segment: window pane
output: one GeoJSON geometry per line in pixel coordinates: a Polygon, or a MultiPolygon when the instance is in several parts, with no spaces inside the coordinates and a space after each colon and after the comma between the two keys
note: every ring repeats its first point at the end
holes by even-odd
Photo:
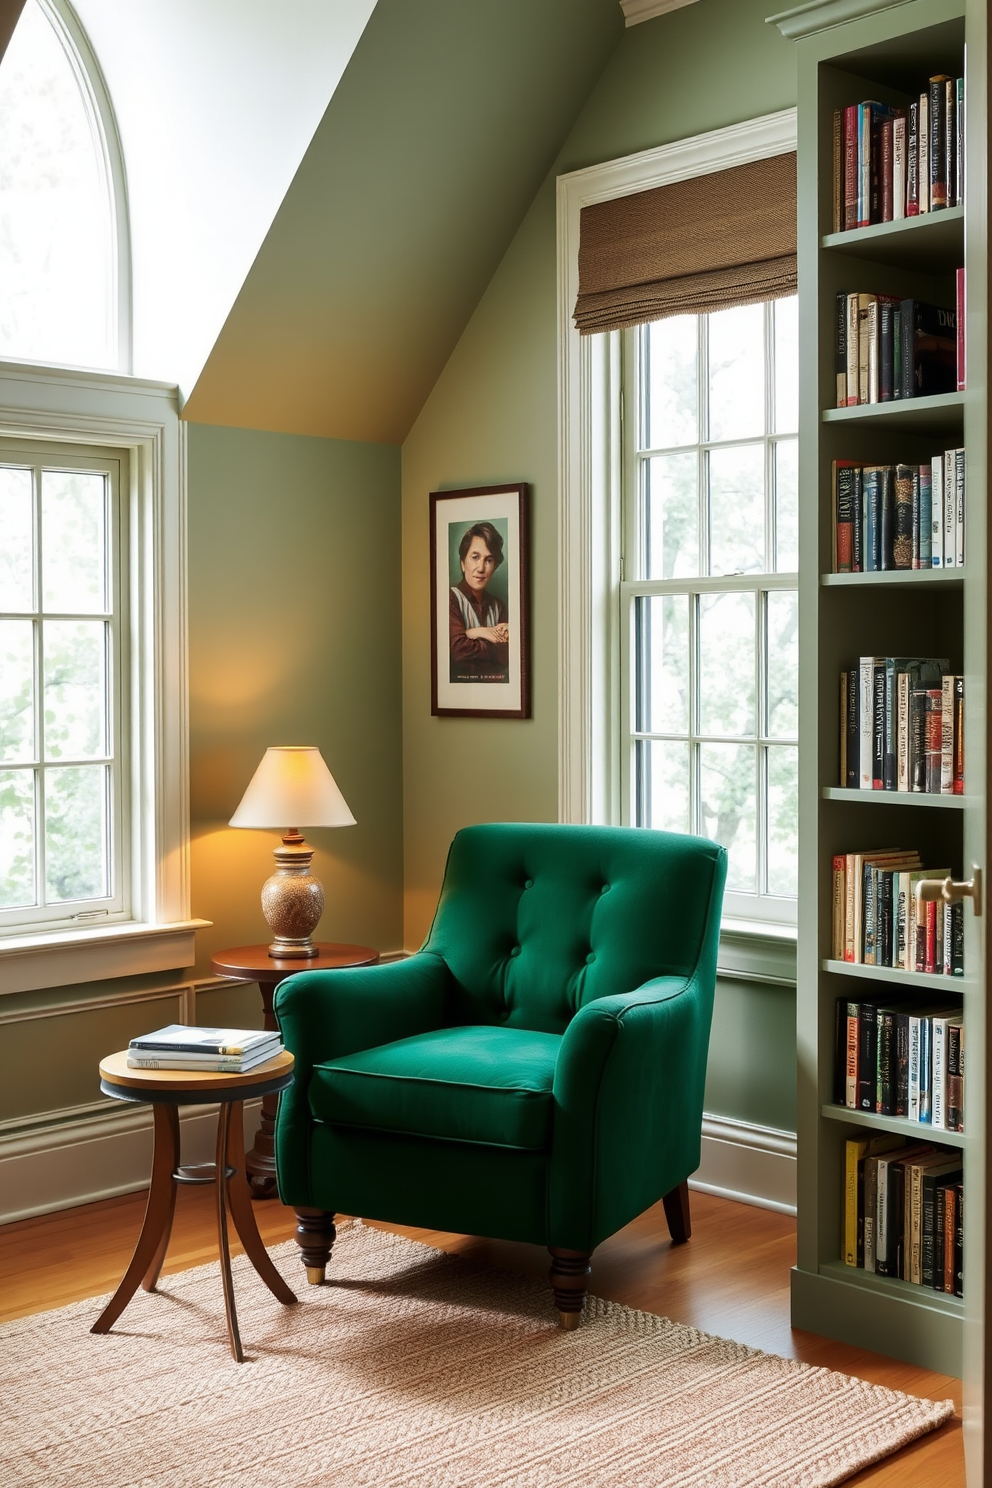
{"type": "Polygon", "coordinates": [[[794,433],[798,428],[798,297],[792,296],[773,302],[775,348],[775,431],[782,433],[794,433]]]}
{"type": "Polygon", "coordinates": [[[772,591],[767,594],[767,642],[768,712],[767,733],[771,737],[796,739],[798,733],[798,593],[794,591],[772,591]]]}
{"type": "Polygon", "coordinates": [[[50,903],[107,896],[107,796],[108,770],[106,766],[81,766],[47,770],[45,774],[45,824],[47,893],[50,903]]]}
{"type": "Polygon", "coordinates": [[[107,755],[106,702],[106,623],[100,622],[46,621],[43,632],[44,658],[44,734],[46,759],[76,759],[107,755]]]}
{"type": "Polygon", "coordinates": [[[702,830],[705,835],[727,847],[729,852],[728,891],[756,892],[756,748],[748,745],[702,744],[700,748],[700,781],[702,805],[702,830]]]}
{"type": "Polygon", "coordinates": [[[768,748],[768,892],[775,895],[796,896],[798,883],[798,833],[797,829],[798,749],[794,746],[768,748]]]}
{"type": "Polygon", "coordinates": [[[645,514],[645,577],[651,579],[699,576],[698,493],[698,456],[694,453],[653,457],[643,463],[645,514]]]}
{"type": "Polygon", "coordinates": [[[709,440],[719,441],[763,435],[765,427],[764,311],[762,305],[750,305],[713,313],[708,317],[709,383],[710,391],[709,440]]]}
{"type": "Polygon", "coordinates": [[[657,829],[684,833],[691,830],[689,783],[689,744],[675,741],[640,740],[636,745],[637,820],[639,825],[657,829]]]}
{"type": "Polygon", "coordinates": [[[35,756],[34,701],[34,667],[33,622],[29,620],[0,620],[0,759],[9,762],[30,762],[35,756]]]}
{"type": "Polygon", "coordinates": [[[31,471],[0,466],[0,586],[0,611],[30,611],[33,607],[33,508],[31,471]]]}
{"type": "Polygon", "coordinates": [[[694,316],[678,316],[651,323],[645,330],[647,341],[647,392],[644,401],[647,413],[647,447],[656,449],[695,444],[698,439],[698,318],[694,316]]]}
{"type": "Polygon", "coordinates": [[[639,597],[635,610],[637,673],[637,729],[643,732],[666,733],[686,733],[689,720],[689,601],[687,596],[639,597]]]}
{"type": "Polygon", "coordinates": [[[754,736],[756,732],[755,705],[755,599],[754,593],[701,594],[699,601],[700,684],[699,691],[700,732],[704,734],[754,736]]]}
{"type": "Polygon", "coordinates": [[[780,573],[792,573],[798,571],[798,443],[796,439],[778,441],[775,445],[776,489],[776,571],[780,573]]]}
{"type": "Polygon", "coordinates": [[[44,609],[65,613],[105,613],[109,607],[107,598],[106,485],[104,476],[67,471],[45,471],[42,476],[42,545],[44,609]]]}
{"type": "Polygon", "coordinates": [[[34,776],[31,770],[12,771],[0,771],[0,908],[5,909],[33,905],[36,901],[34,843],[34,776]]]}
{"type": "Polygon", "coordinates": [[[78,83],[73,66],[54,27],[38,4],[25,5],[0,66],[0,267],[0,355],[102,367],[115,366],[112,201],[96,121],[78,83]]]}
{"type": "Polygon", "coordinates": [[[765,544],[765,458],[763,445],[746,445],[710,450],[709,457],[710,525],[710,573],[716,575],[766,571],[765,544]]]}

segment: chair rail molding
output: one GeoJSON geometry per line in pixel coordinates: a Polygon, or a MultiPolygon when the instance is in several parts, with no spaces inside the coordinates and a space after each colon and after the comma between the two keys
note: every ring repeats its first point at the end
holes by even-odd
{"type": "Polygon", "coordinates": [[[614,727],[619,621],[614,596],[619,565],[619,445],[611,412],[618,395],[619,338],[617,333],[580,337],[571,318],[578,291],[578,256],[581,210],[586,206],[795,150],[796,110],[788,109],[560,176],[557,187],[559,532],[559,820],[575,824],[618,821],[619,771],[614,727]]]}

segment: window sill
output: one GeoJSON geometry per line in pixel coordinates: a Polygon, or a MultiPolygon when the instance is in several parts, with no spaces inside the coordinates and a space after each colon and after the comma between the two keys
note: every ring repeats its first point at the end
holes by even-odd
{"type": "Polygon", "coordinates": [[[797,926],[773,922],[726,917],[722,920],[718,960],[718,975],[737,980],[764,982],[772,985],[794,987],[796,983],[796,952],[797,926]]]}
{"type": "Polygon", "coordinates": [[[92,981],[181,969],[193,965],[195,958],[195,931],[212,923],[199,918],[157,925],[136,922],[0,937],[0,995],[66,986],[92,981]]]}

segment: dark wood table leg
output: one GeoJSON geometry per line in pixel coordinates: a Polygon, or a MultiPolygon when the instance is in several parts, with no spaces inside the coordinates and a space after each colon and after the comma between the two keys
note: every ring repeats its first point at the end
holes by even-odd
{"type": "Polygon", "coordinates": [[[175,1203],[175,1185],[173,1177],[178,1161],[178,1118],[175,1109],[163,1103],[153,1104],[154,1125],[154,1150],[151,1181],[142,1227],[132,1259],[118,1288],[90,1330],[94,1333],[107,1333],[126,1307],[144,1277],[150,1276],[161,1249],[163,1258],[175,1203]]]}
{"type": "Polygon", "coordinates": [[[228,1202],[237,1233],[245,1251],[256,1271],[277,1299],[288,1305],[296,1303],[297,1298],[274,1265],[258,1232],[245,1174],[243,1102],[233,1102],[231,1108],[231,1121],[228,1145],[228,1165],[234,1169],[228,1181],[228,1202]]]}
{"type": "MultiPolygon", "coordinates": [[[[157,1251],[142,1280],[141,1285],[144,1290],[151,1292],[155,1290],[164,1262],[171,1234],[176,1202],[177,1185],[174,1180],[170,1187],[168,1206],[157,1251]]],[[[180,1131],[178,1107],[173,1105],[154,1108],[156,1113],[161,1109],[170,1122],[172,1148],[177,1164],[180,1154],[180,1131]]]]}
{"type": "MultiPolygon", "coordinates": [[[[252,1146],[246,1155],[245,1166],[251,1195],[258,1199],[277,1196],[274,1132],[278,1105],[278,1093],[262,1097],[260,1124],[252,1146]]],[[[292,973],[285,972],[272,979],[259,978],[258,983],[263,1005],[263,1029],[277,1032],[278,1027],[273,1008],[274,991],[279,982],[292,973]]],[[[305,963],[301,963],[300,969],[305,969],[305,963]]]]}
{"type": "Polygon", "coordinates": [[[224,1102],[219,1110],[215,1164],[217,1209],[218,1243],[222,1281],[229,1340],[233,1356],[238,1363],[243,1362],[244,1358],[236,1314],[227,1219],[227,1192],[228,1149],[233,1109],[237,1107],[240,1115],[241,1102],[224,1102]]]}

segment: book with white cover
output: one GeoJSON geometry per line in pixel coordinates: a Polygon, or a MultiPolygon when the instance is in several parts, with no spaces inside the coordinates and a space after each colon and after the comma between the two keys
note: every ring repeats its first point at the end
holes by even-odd
{"type": "Polygon", "coordinates": [[[264,1049],[274,1053],[280,1042],[280,1034],[274,1030],[249,1030],[233,1028],[202,1027],[171,1024],[153,1032],[131,1039],[129,1048],[133,1053],[153,1055],[172,1054],[216,1059],[223,1056],[239,1059],[264,1049]]]}

